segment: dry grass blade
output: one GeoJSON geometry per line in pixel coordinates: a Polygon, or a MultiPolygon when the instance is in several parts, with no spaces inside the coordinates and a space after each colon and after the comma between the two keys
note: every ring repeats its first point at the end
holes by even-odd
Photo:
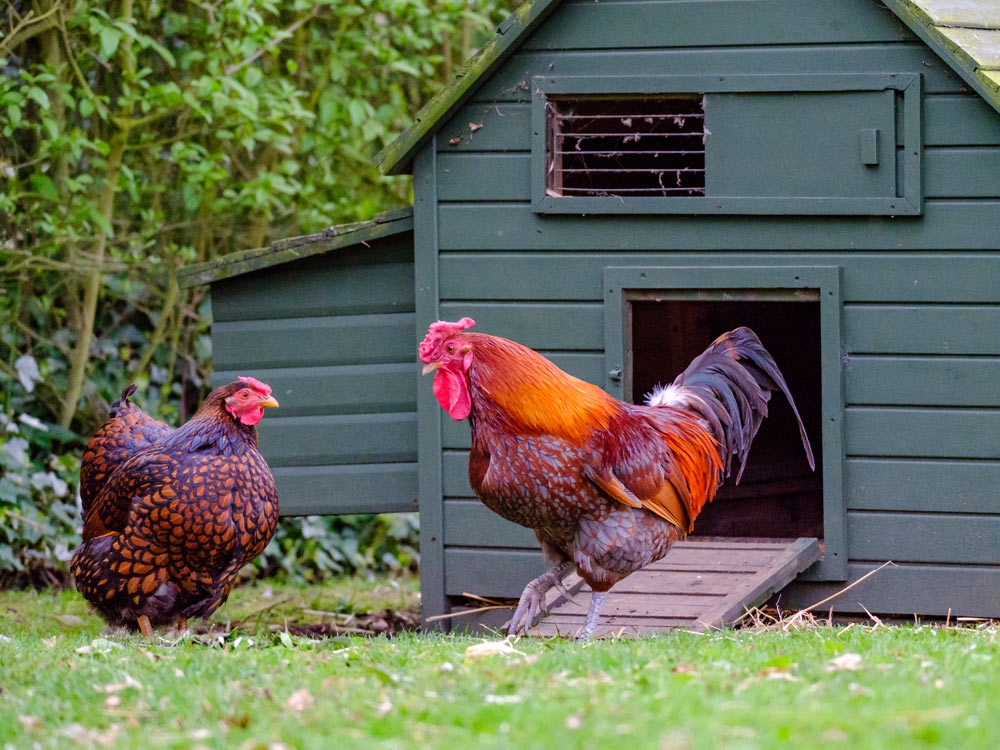
{"type": "MultiPolygon", "coordinates": [[[[832,601],[861,583],[870,577],[884,569],[885,567],[894,565],[893,561],[887,561],[877,568],[871,571],[842,589],[816,603],[797,612],[785,621],[783,628],[786,631],[793,627],[798,627],[802,622],[808,613],[815,609],[824,605],[832,601]]],[[[812,623],[815,623],[815,618],[809,615],[812,623]]]]}
{"type": "Polygon", "coordinates": [[[485,597],[463,591],[462,596],[467,599],[477,602],[481,602],[483,606],[433,616],[426,618],[425,622],[434,622],[456,618],[498,609],[511,609],[513,605],[509,602],[497,599],[485,597]]]}

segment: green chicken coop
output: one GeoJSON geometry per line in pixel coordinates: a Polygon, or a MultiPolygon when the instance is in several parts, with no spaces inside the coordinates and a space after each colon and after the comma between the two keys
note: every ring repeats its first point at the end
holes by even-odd
{"type": "MultiPolygon", "coordinates": [[[[788,407],[775,398],[739,486],[725,488],[697,523],[696,536],[740,555],[738,542],[804,539],[808,548],[778,575],[758,577],[754,603],[777,593],[784,608],[804,607],[839,593],[823,610],[896,615],[1000,617],[1000,5],[990,0],[605,0],[537,0],[524,4],[378,160],[385,173],[413,175],[413,207],[184,270],[183,284],[211,284],[215,378],[251,373],[271,384],[283,407],[261,427],[261,446],[274,469],[284,514],[420,511],[422,597],[425,619],[465,611],[468,596],[512,598],[545,567],[532,533],[496,517],[473,498],[467,476],[469,426],[449,420],[420,376],[415,348],[432,320],[473,317],[477,330],[515,339],[622,399],[637,400],[656,384],[671,379],[718,334],[742,324],[753,327],[785,373],[817,453],[817,471],[808,471],[788,407]]],[[[443,626],[495,622],[489,613],[435,621],[443,626]]]]}

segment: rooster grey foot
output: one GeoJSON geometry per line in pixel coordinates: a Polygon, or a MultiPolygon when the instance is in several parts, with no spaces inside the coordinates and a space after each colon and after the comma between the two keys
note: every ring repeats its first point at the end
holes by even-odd
{"type": "Polygon", "coordinates": [[[583,627],[577,636],[577,641],[588,641],[593,632],[600,615],[601,610],[609,592],[607,591],[600,592],[594,591],[591,596],[591,601],[587,616],[583,627]]]}
{"type": "Polygon", "coordinates": [[[552,588],[561,585],[562,578],[575,567],[573,561],[565,561],[558,564],[527,584],[522,593],[516,610],[508,625],[507,636],[514,636],[520,633],[527,634],[529,629],[539,617],[547,612],[545,605],[545,595],[552,588]]]}

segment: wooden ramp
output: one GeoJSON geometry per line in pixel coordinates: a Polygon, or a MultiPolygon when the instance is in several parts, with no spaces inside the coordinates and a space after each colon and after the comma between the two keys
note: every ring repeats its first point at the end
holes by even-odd
{"type": "MultiPolygon", "coordinates": [[[[647,634],[673,628],[697,631],[728,626],[740,618],[745,611],[763,603],[819,558],[820,546],[816,538],[782,539],[753,539],[713,538],[675,543],[666,557],[629,576],[614,587],[606,600],[594,636],[647,634]]],[[[583,624],[590,600],[590,589],[574,572],[564,580],[571,599],[554,590],[550,595],[549,614],[531,631],[531,635],[573,637],[583,624]]]]}

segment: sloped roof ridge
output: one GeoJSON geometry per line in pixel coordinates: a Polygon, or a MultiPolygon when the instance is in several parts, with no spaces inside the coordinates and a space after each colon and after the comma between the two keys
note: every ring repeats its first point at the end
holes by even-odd
{"type": "Polygon", "coordinates": [[[498,26],[496,34],[482,49],[458,69],[453,80],[430,99],[415,115],[413,124],[402,133],[375,157],[375,162],[386,175],[406,173],[415,154],[433,134],[436,124],[445,120],[467,101],[475,91],[477,83],[494,71],[519,45],[526,36],[560,4],[561,0],[528,0],[498,26]]]}
{"type": "Polygon", "coordinates": [[[185,288],[213,282],[338,249],[411,230],[413,226],[413,213],[412,206],[380,213],[370,220],[331,226],[319,233],[277,240],[267,247],[235,252],[214,260],[185,267],[177,271],[177,279],[180,286],[185,288]]]}

